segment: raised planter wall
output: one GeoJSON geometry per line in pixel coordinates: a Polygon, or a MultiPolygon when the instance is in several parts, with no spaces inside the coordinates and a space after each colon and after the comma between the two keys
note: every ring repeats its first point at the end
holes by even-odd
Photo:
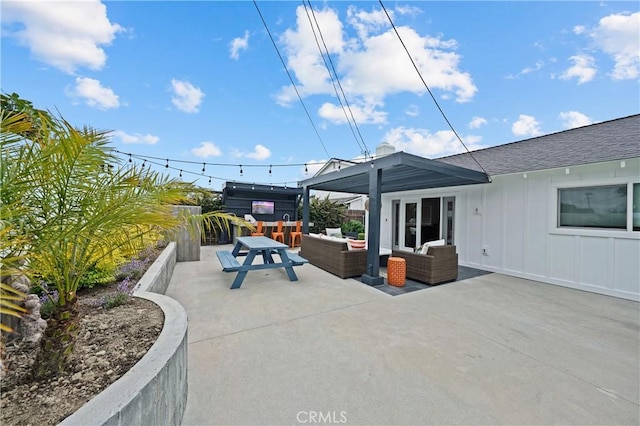
{"type": "MultiPolygon", "coordinates": [[[[180,227],[177,231],[176,239],[177,245],[176,250],[177,262],[194,261],[199,261],[201,252],[201,232],[200,228],[197,228],[194,236],[189,232],[186,227],[180,227]]],[[[189,215],[200,215],[202,211],[202,206],[173,206],[173,211],[174,215],[186,214],[189,215]]]]}
{"type": "Polygon", "coordinates": [[[150,300],[160,306],[164,313],[164,325],[159,337],[142,359],[137,363],[124,375],[62,422],[61,425],[166,425],[180,425],[185,410],[187,398],[187,318],[186,311],[179,303],[163,294],[167,289],[176,261],[176,243],[170,243],[138,282],[132,295],[150,300]]]}

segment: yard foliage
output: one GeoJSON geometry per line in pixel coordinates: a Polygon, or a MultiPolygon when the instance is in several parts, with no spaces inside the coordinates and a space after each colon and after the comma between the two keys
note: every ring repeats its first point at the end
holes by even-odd
{"type": "Polygon", "coordinates": [[[171,235],[180,225],[191,228],[228,225],[228,220],[239,220],[221,213],[209,213],[197,217],[173,214],[172,205],[187,203],[190,195],[199,190],[192,185],[160,174],[148,168],[125,162],[115,157],[109,144],[109,133],[86,127],[79,130],[62,118],[34,108],[32,104],[14,95],[2,95],[0,115],[2,123],[0,146],[2,150],[0,194],[2,210],[1,223],[5,239],[1,248],[3,271],[18,271],[38,277],[45,277],[58,295],[37,359],[35,375],[48,376],[63,369],[72,351],[77,329],[76,292],[93,268],[112,259],[114,253],[127,257],[139,252],[160,235],[171,235]]]}

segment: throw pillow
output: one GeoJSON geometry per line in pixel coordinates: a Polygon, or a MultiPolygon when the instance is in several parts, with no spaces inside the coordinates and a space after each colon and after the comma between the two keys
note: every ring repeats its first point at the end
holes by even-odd
{"type": "Polygon", "coordinates": [[[341,228],[326,228],[325,231],[327,236],[342,238],[342,235],[341,228]]]}
{"type": "Polygon", "coordinates": [[[366,249],[366,241],[364,240],[359,240],[347,239],[348,250],[350,251],[355,250],[361,250],[366,249]]]}

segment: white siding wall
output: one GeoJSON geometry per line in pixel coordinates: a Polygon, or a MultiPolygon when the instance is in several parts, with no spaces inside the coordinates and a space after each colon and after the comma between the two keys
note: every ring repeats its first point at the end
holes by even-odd
{"type": "Polygon", "coordinates": [[[493,183],[484,185],[407,192],[383,195],[381,246],[391,247],[391,200],[440,196],[456,196],[455,240],[461,264],[482,269],[634,300],[640,300],[640,233],[617,230],[561,229],[556,228],[557,192],[559,186],[584,186],[613,184],[640,180],[640,159],[626,160],[624,169],[619,162],[573,167],[567,175],[565,169],[528,173],[526,178],[521,174],[494,177],[493,183]],[[489,255],[481,254],[484,247],[489,249],[489,255]]]}

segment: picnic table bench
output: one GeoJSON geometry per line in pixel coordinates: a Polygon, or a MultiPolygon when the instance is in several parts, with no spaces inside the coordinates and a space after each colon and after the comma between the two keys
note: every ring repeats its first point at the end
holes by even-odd
{"type": "Polygon", "coordinates": [[[238,237],[233,250],[220,250],[216,252],[218,259],[222,266],[224,272],[238,272],[231,286],[232,290],[240,287],[248,271],[265,269],[284,268],[291,282],[292,281],[297,281],[297,277],[293,269],[294,266],[300,266],[308,262],[308,260],[296,254],[287,252],[288,246],[266,237],[261,236],[259,237],[238,237]],[[252,264],[257,254],[261,254],[263,258],[263,264],[252,264]],[[245,262],[241,263],[238,260],[238,256],[246,256],[245,262]],[[274,254],[280,256],[280,261],[276,262],[273,258],[274,254]],[[240,251],[244,246],[249,251],[240,251]]]}

